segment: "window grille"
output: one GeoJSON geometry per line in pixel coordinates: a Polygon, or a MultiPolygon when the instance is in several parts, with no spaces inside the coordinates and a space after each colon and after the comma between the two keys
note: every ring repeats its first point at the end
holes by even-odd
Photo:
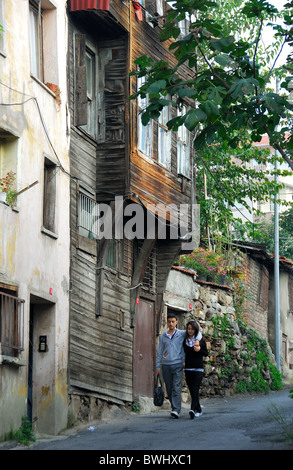
{"type": "Polygon", "coordinates": [[[94,228],[96,209],[96,202],[89,195],[84,192],[79,192],[79,220],[78,222],[80,235],[84,236],[90,239],[94,239],[94,232],[95,234],[94,228]]]}
{"type": "MultiPolygon", "coordinates": [[[[155,246],[152,251],[147,262],[145,269],[143,280],[143,288],[151,292],[155,293],[157,289],[157,246],[155,246]]],[[[140,250],[142,246],[142,242],[138,241],[138,249],[140,252],[140,250]]]]}
{"type": "Polygon", "coordinates": [[[18,353],[24,349],[24,300],[0,291],[0,332],[1,354],[9,356],[17,356],[18,353]]]}

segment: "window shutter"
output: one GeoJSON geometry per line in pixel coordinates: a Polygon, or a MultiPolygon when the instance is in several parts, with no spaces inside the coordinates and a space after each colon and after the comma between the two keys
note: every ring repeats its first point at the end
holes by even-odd
{"type": "Polygon", "coordinates": [[[75,98],[74,121],[75,126],[87,125],[87,92],[86,69],[86,39],[85,35],[80,34],[76,34],[75,37],[75,98]]]}

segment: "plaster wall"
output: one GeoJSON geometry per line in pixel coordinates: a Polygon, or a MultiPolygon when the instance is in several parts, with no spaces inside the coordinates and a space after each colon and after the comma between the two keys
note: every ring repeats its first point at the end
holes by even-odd
{"type": "Polygon", "coordinates": [[[20,191],[33,183],[38,183],[20,194],[14,207],[5,203],[0,203],[0,282],[2,287],[15,287],[18,297],[24,299],[24,349],[13,362],[0,355],[0,439],[11,430],[16,430],[21,424],[21,417],[27,414],[29,347],[29,320],[34,322],[33,352],[33,400],[32,415],[35,431],[55,434],[67,425],[67,379],[69,294],[69,175],[67,122],[66,59],[67,46],[66,1],[42,2],[42,6],[49,7],[47,29],[55,39],[52,49],[51,81],[56,80],[61,92],[61,103],[56,97],[42,82],[31,75],[30,67],[29,16],[29,1],[4,0],[5,30],[4,49],[0,55],[0,101],[6,105],[0,107],[0,149],[1,177],[11,170],[16,173],[16,190],[20,191]],[[55,224],[54,231],[47,230],[43,221],[44,167],[45,157],[55,165],[56,190],[55,201],[55,224]],[[39,353],[39,335],[46,335],[48,343],[47,352],[39,353]],[[58,56],[56,52],[56,36],[58,40],[58,56]]]}

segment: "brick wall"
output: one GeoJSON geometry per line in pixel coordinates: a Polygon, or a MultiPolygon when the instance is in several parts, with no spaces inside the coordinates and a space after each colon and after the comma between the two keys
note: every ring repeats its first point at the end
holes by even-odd
{"type": "Polygon", "coordinates": [[[248,326],[258,332],[259,335],[268,341],[268,309],[269,287],[269,272],[267,267],[263,263],[245,255],[244,256],[245,272],[246,274],[243,281],[245,292],[244,298],[243,311],[247,321],[248,326]]]}

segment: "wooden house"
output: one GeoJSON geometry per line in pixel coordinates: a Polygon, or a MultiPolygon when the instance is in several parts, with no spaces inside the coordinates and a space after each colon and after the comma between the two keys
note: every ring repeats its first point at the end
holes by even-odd
{"type": "MultiPolygon", "coordinates": [[[[112,0],[108,3],[103,0],[68,0],[69,32],[68,67],[71,197],[70,207],[71,245],[69,392],[71,396],[89,395],[118,404],[131,403],[136,395],[152,396],[154,383],[155,346],[163,309],[163,295],[169,270],[182,247],[179,231],[177,237],[171,236],[171,227],[176,225],[167,209],[158,215],[156,208],[161,204],[164,208],[191,204],[193,191],[191,152],[191,136],[184,132],[176,133],[167,130],[166,121],[175,115],[176,109],[169,110],[147,126],[142,126],[139,112],[145,102],[128,100],[140,85],[135,78],[129,75],[135,68],[134,60],[144,54],[154,59],[175,60],[167,46],[158,39],[166,6],[163,0],[155,0],[144,5],[131,1],[112,0]],[[137,209],[143,224],[136,228],[135,237],[126,236],[126,224],[135,225],[131,215],[137,209]],[[155,228],[153,236],[147,236],[147,221],[152,219],[155,228]],[[110,220],[112,224],[111,236],[105,236],[105,224],[110,220]],[[166,223],[166,237],[160,237],[158,226],[166,223]],[[103,214],[108,217],[104,225],[100,224],[103,214]]],[[[182,76],[190,77],[193,71],[182,65],[182,76]]]]}

